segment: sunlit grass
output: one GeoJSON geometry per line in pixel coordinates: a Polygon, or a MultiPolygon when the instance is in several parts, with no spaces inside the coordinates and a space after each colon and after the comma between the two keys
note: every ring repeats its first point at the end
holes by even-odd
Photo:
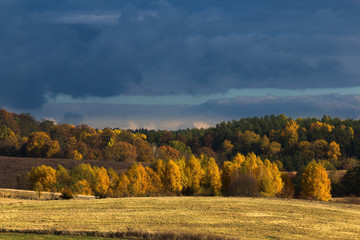
{"type": "Polygon", "coordinates": [[[33,229],[79,231],[124,231],[131,229],[154,232],[185,232],[225,236],[242,239],[357,239],[360,235],[360,206],[356,205],[314,201],[277,199],[257,198],[192,197],[159,197],[155,198],[135,198],[53,201],[45,201],[10,199],[0,198],[0,229],[33,229]]]}
{"type": "Polygon", "coordinates": [[[12,233],[0,233],[0,240],[105,240],[105,238],[90,237],[78,236],[64,236],[52,235],[34,234],[30,234],[12,233]]]}

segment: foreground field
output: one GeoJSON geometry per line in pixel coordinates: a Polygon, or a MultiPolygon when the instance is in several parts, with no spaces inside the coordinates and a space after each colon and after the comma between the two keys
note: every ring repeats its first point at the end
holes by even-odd
{"type": "Polygon", "coordinates": [[[33,234],[29,234],[11,233],[0,233],[0,240],[107,240],[104,238],[89,237],[77,236],[61,236],[51,235],[33,234]]]}
{"type": "Polygon", "coordinates": [[[160,197],[156,198],[137,198],[53,201],[43,201],[0,198],[0,229],[35,230],[100,231],[125,231],[131,229],[154,232],[173,232],[217,235],[241,239],[358,239],[360,235],[360,206],[356,205],[325,202],[298,200],[255,198],[192,197],[160,197]]]}

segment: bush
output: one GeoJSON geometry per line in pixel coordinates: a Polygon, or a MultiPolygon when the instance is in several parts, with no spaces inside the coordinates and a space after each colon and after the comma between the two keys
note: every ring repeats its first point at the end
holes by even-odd
{"type": "Polygon", "coordinates": [[[70,199],[74,198],[74,195],[71,189],[67,187],[66,187],[62,189],[61,193],[62,193],[60,197],[60,198],[65,199],[70,199]]]}
{"type": "Polygon", "coordinates": [[[259,186],[257,181],[255,177],[247,173],[238,173],[234,174],[229,185],[228,191],[228,195],[231,196],[248,196],[252,197],[260,195],[259,194],[259,186]]]}
{"type": "Polygon", "coordinates": [[[280,193],[278,193],[277,197],[288,198],[292,198],[294,196],[295,192],[295,188],[293,183],[290,177],[287,173],[282,173],[281,176],[282,180],[284,184],[284,186],[280,193]]]}

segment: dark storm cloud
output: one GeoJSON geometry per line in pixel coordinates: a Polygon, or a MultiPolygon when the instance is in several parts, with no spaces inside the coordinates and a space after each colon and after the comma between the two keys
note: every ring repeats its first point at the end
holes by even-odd
{"type": "Polygon", "coordinates": [[[344,1],[288,1],[222,1],[132,1],[58,0],[50,1],[0,0],[0,77],[1,81],[0,96],[1,105],[19,108],[33,108],[42,106],[49,97],[66,94],[76,98],[84,98],[89,96],[144,95],[199,94],[224,92],[231,88],[261,88],[266,87],[291,89],[359,86],[360,73],[356,63],[360,61],[360,31],[358,27],[360,3],[354,0],[344,1]]]}

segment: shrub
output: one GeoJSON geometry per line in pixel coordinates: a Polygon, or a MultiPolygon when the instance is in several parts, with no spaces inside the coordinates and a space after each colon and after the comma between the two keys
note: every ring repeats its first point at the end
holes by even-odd
{"type": "Polygon", "coordinates": [[[232,196],[249,196],[253,197],[259,195],[259,186],[258,182],[255,177],[247,173],[237,173],[235,174],[234,174],[230,182],[228,189],[227,195],[232,196]]]}

